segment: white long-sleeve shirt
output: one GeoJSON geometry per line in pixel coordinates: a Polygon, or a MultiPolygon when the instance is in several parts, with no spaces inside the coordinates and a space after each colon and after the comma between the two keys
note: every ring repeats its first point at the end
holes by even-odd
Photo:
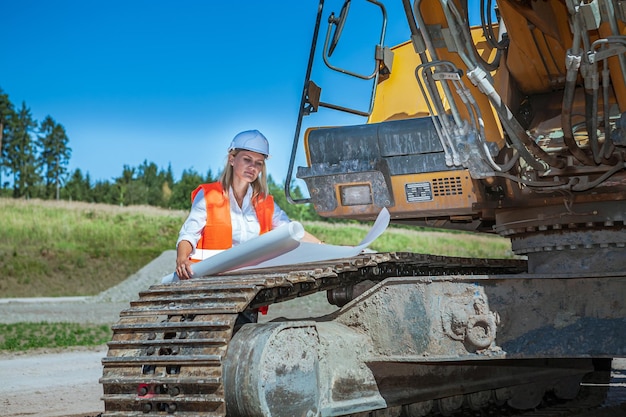
{"type": "MultiPolygon", "coordinates": [[[[260,225],[254,207],[251,202],[252,194],[252,187],[248,187],[245,197],[241,208],[236,201],[231,187],[228,194],[232,227],[232,245],[235,246],[260,235],[260,225]]],[[[192,203],[189,215],[182,226],[179,235],[176,245],[185,240],[191,242],[194,254],[197,243],[201,236],[202,231],[207,222],[207,218],[206,203],[203,190],[199,190],[192,203]]],[[[291,221],[284,211],[274,202],[274,211],[272,221],[272,229],[273,229],[291,221]]]]}

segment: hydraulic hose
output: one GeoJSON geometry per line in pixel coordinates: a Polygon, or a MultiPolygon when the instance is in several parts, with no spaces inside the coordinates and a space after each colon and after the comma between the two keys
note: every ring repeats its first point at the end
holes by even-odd
{"type": "Polygon", "coordinates": [[[485,73],[481,68],[477,67],[467,73],[468,78],[487,96],[497,112],[503,125],[509,134],[513,145],[520,154],[520,157],[536,170],[543,171],[547,168],[540,160],[550,166],[559,168],[563,167],[564,163],[556,157],[549,154],[542,149],[531,139],[523,128],[515,118],[507,106],[503,103],[501,98],[487,78],[485,73]]]}
{"type": "Polygon", "coordinates": [[[583,164],[592,166],[596,163],[579,147],[574,138],[573,130],[571,121],[577,75],[581,57],[578,55],[570,54],[567,60],[567,72],[562,105],[561,121],[562,125],[564,142],[570,152],[577,160],[583,164]]]}
{"type": "MultiPolygon", "coordinates": [[[[507,106],[503,103],[501,98],[493,86],[490,75],[481,68],[476,61],[467,54],[462,52],[463,46],[465,46],[465,50],[473,50],[473,47],[467,36],[464,36],[464,42],[460,43],[454,35],[455,42],[457,42],[458,53],[468,68],[467,76],[489,99],[498,113],[503,126],[508,127],[507,131],[514,145],[524,160],[530,165],[537,170],[545,170],[546,166],[538,161],[543,161],[548,165],[554,167],[563,167],[563,162],[556,157],[547,153],[529,137],[527,133],[515,118],[507,106]]],[[[444,12],[449,22],[455,20],[460,23],[462,18],[454,3],[449,0],[441,0],[444,6],[444,12]]]]}
{"type": "Polygon", "coordinates": [[[601,163],[601,158],[597,133],[598,119],[598,88],[593,88],[591,94],[585,92],[586,127],[594,161],[596,165],[601,163]]]}
{"type": "Polygon", "coordinates": [[[571,119],[577,78],[582,58],[580,47],[581,42],[585,43],[585,38],[582,33],[581,25],[577,18],[576,3],[572,0],[567,0],[567,7],[572,17],[573,37],[572,46],[566,57],[566,78],[563,96],[561,119],[564,143],[572,155],[582,164],[592,166],[596,163],[579,147],[574,138],[572,123],[571,119]]]}

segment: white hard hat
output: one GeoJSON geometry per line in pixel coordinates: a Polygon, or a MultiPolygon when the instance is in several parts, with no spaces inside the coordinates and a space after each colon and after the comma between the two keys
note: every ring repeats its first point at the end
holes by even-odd
{"type": "Polygon", "coordinates": [[[257,130],[247,130],[239,133],[235,136],[228,149],[229,152],[234,149],[241,149],[259,153],[264,155],[267,159],[269,156],[269,145],[268,141],[262,133],[257,130]]]}

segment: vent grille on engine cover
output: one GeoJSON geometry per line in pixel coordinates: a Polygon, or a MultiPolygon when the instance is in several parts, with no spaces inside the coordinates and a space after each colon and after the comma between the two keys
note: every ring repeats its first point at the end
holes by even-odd
{"type": "Polygon", "coordinates": [[[461,178],[457,176],[458,177],[454,177],[432,178],[432,192],[435,197],[442,196],[463,195],[463,189],[462,185],[461,178]]]}

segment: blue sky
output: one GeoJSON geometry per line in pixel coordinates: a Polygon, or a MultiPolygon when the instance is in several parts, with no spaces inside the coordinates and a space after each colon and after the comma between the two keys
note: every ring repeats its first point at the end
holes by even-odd
{"type": "MultiPolygon", "coordinates": [[[[226,150],[233,136],[241,130],[260,129],[270,140],[269,172],[278,183],[285,180],[317,7],[317,0],[219,1],[183,0],[174,2],[158,0],[110,0],[105,2],[68,0],[49,1],[21,0],[0,0],[3,19],[0,32],[4,41],[0,62],[0,86],[18,109],[24,101],[39,122],[49,115],[66,128],[72,150],[70,170],[79,168],[94,180],[110,180],[122,174],[124,164],[135,168],[145,160],[165,169],[170,163],[177,180],[186,168],[205,174],[210,168],[215,175],[223,166],[226,150]]],[[[389,20],[386,44],[391,46],[406,40],[409,32],[403,17],[400,0],[387,3],[389,20]]],[[[327,101],[333,95],[358,99],[344,79],[336,78],[323,85],[322,100],[327,101]]],[[[321,36],[323,41],[327,18],[331,10],[338,14],[342,2],[326,0],[321,36]]],[[[360,5],[354,0],[350,10],[350,18],[360,13],[360,5]]],[[[362,118],[345,119],[341,122],[360,123],[362,118]]],[[[350,55],[352,63],[367,59],[350,55]]],[[[350,41],[349,23],[346,27],[346,44],[350,41]]],[[[310,124],[323,124],[321,120],[311,120],[310,124]]],[[[370,41],[366,48],[369,54],[373,47],[370,41]]],[[[305,163],[299,155],[297,165],[305,163]]]]}

